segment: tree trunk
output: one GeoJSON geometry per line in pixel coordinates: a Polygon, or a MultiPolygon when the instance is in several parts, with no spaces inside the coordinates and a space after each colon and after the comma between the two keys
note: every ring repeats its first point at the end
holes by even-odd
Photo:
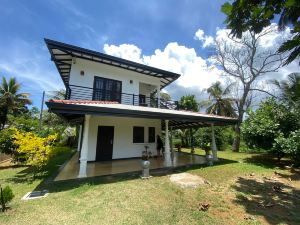
{"type": "Polygon", "coordinates": [[[240,124],[237,124],[235,127],[235,135],[232,147],[232,150],[235,152],[239,152],[240,144],[240,124]]]}

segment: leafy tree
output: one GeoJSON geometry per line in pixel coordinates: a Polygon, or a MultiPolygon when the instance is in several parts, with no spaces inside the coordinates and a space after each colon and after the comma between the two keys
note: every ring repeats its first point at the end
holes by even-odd
{"type": "Polygon", "coordinates": [[[286,154],[290,156],[295,162],[296,166],[299,166],[300,164],[300,130],[296,130],[296,131],[289,133],[291,134],[287,137],[284,137],[284,135],[282,133],[276,138],[274,144],[273,142],[273,146],[272,150],[280,157],[284,156],[284,154],[286,154]]]}
{"type": "Polygon", "coordinates": [[[164,102],[168,101],[171,101],[171,97],[168,93],[162,92],[160,94],[161,101],[166,101],[164,102]]]}
{"type": "Polygon", "coordinates": [[[292,108],[297,108],[295,109],[300,110],[300,73],[293,73],[289,75],[287,80],[280,81],[274,80],[273,83],[277,86],[278,86],[282,93],[281,96],[282,101],[284,101],[288,103],[292,108]]]}
{"type": "Polygon", "coordinates": [[[196,95],[185,95],[187,96],[182,96],[179,101],[178,106],[179,109],[191,111],[198,112],[199,110],[199,104],[196,99],[195,96],[196,95]]]}
{"type": "Polygon", "coordinates": [[[29,95],[28,93],[21,93],[19,92],[21,87],[19,83],[18,84],[15,78],[11,78],[7,81],[5,77],[2,78],[2,82],[0,85],[0,114],[1,112],[0,121],[0,129],[3,129],[7,121],[7,116],[10,112],[15,113],[23,109],[27,104],[31,104],[31,101],[28,99],[29,95]]]}
{"type": "Polygon", "coordinates": [[[232,85],[230,85],[224,89],[219,81],[210,86],[207,90],[208,95],[209,93],[209,98],[208,103],[207,101],[208,106],[206,110],[207,113],[223,116],[234,117],[237,116],[233,107],[233,99],[227,96],[230,94],[232,85]]]}
{"type": "MultiPolygon", "coordinates": [[[[255,112],[251,111],[249,112],[249,116],[244,122],[242,126],[242,133],[245,141],[248,146],[252,148],[257,148],[257,147],[269,150],[272,150],[273,144],[274,146],[274,141],[280,134],[284,137],[289,137],[290,133],[300,128],[299,121],[299,116],[295,113],[291,111],[283,104],[277,101],[273,98],[270,98],[265,101],[261,103],[259,107],[255,112]]],[[[283,156],[281,152],[276,153],[279,158],[283,156]]]]}
{"type": "Polygon", "coordinates": [[[13,137],[15,133],[15,129],[7,128],[0,130],[0,153],[9,154],[7,155],[12,155],[14,156],[16,152],[15,153],[16,147],[14,143],[14,139],[13,137]]]}
{"type": "Polygon", "coordinates": [[[258,91],[265,92],[257,83],[263,76],[271,72],[276,72],[281,65],[282,61],[281,55],[276,53],[273,49],[264,47],[263,45],[262,38],[267,35],[271,35],[274,31],[272,27],[257,35],[252,32],[245,32],[240,40],[231,37],[227,31],[227,38],[222,37],[216,40],[216,54],[213,58],[216,66],[221,66],[223,70],[223,74],[233,86],[231,94],[235,100],[235,104],[238,122],[235,128],[235,139],[232,147],[233,151],[239,151],[240,143],[240,127],[245,113],[251,106],[254,93],[258,91]]]}
{"type": "Polygon", "coordinates": [[[269,25],[274,22],[274,18],[279,16],[278,24],[278,28],[281,30],[285,29],[286,26],[292,26],[292,37],[281,45],[279,49],[279,53],[290,52],[289,56],[285,62],[287,65],[300,56],[300,24],[299,20],[300,12],[300,0],[234,0],[232,3],[226,2],[222,7],[221,11],[227,15],[226,23],[228,28],[232,29],[231,34],[240,38],[242,37],[243,32],[248,31],[248,30],[255,33],[259,33],[263,31],[263,29],[269,25]]]}
{"type": "MultiPolygon", "coordinates": [[[[178,109],[196,112],[200,111],[199,110],[199,104],[196,99],[195,96],[196,95],[187,95],[181,97],[178,103],[178,109]]],[[[191,128],[189,129],[180,129],[179,132],[182,142],[182,146],[186,146],[190,145],[191,146],[194,139],[194,136],[195,130],[191,128]],[[189,140],[190,138],[190,142],[189,144],[189,140]]],[[[191,150],[192,154],[194,151],[193,147],[191,150]]]]}

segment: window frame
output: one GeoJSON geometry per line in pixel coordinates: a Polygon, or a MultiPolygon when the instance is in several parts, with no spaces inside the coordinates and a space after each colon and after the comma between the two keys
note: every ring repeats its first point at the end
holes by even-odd
{"type": "Polygon", "coordinates": [[[156,135],[156,132],[155,127],[148,127],[148,143],[155,143],[156,141],[156,137],[155,139],[156,135]],[[153,129],[153,133],[154,131],[153,136],[151,136],[150,135],[150,130],[153,129]],[[151,141],[150,139],[152,137],[151,141]]]}
{"type": "MultiPolygon", "coordinates": [[[[145,143],[145,127],[141,126],[133,126],[133,132],[132,130],[133,134],[132,141],[134,144],[138,144],[145,143]],[[142,138],[142,140],[136,140],[137,137],[135,131],[136,133],[136,129],[142,129],[142,133],[144,135],[140,135],[140,138],[142,138]]],[[[141,130],[139,131],[140,133],[141,131],[141,130]]]]}

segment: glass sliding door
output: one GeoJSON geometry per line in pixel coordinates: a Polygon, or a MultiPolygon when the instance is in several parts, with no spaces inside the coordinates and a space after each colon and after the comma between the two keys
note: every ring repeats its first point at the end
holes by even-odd
{"type": "Polygon", "coordinates": [[[115,101],[120,103],[121,101],[121,93],[122,85],[121,81],[114,80],[100,77],[95,77],[94,80],[93,96],[93,100],[104,101],[115,101]]]}

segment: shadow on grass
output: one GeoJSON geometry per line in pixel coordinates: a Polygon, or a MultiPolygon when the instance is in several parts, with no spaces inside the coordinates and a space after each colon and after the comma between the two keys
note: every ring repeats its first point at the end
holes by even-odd
{"type": "Polygon", "coordinates": [[[250,164],[254,164],[265,168],[275,168],[279,167],[280,168],[284,168],[285,166],[289,166],[292,164],[291,160],[287,159],[281,159],[280,161],[272,155],[267,153],[263,153],[259,154],[256,154],[244,159],[243,161],[250,164]]]}
{"type": "Polygon", "coordinates": [[[236,198],[235,202],[245,208],[246,212],[254,216],[263,216],[268,223],[273,224],[300,224],[300,191],[289,185],[280,182],[275,180],[267,180],[269,179],[258,180],[250,178],[244,178],[240,177],[232,188],[237,191],[236,198]]]}

